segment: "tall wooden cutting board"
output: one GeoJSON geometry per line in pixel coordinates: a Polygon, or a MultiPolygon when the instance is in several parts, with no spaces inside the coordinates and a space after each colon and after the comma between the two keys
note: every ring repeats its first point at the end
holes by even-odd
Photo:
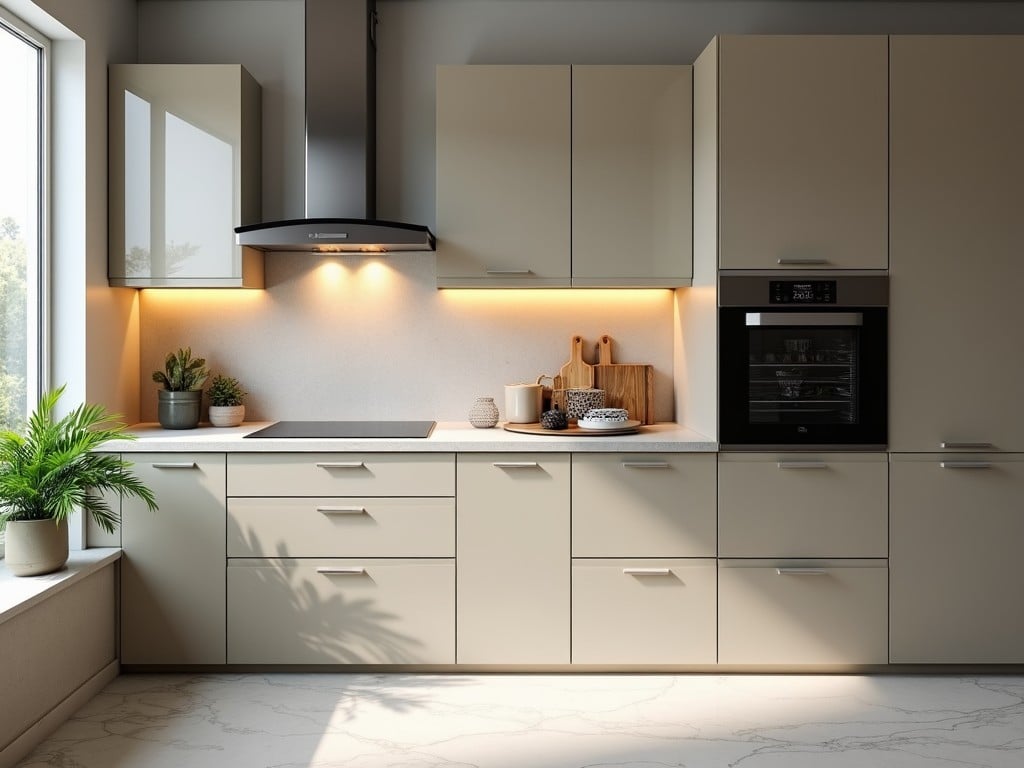
{"type": "Polygon", "coordinates": [[[612,364],[612,338],[605,333],[598,342],[598,364],[593,367],[595,387],[606,391],[606,406],[613,408],[623,408],[627,410],[631,419],[639,420],[643,424],[654,424],[654,367],[649,364],[612,364]]]}

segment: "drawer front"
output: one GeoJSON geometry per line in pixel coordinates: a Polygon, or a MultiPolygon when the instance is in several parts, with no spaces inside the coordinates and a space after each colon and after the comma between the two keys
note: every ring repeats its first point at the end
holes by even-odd
{"type": "Polygon", "coordinates": [[[270,453],[266,454],[232,454],[228,456],[228,496],[453,496],[455,489],[455,463],[453,454],[357,453],[270,453]]]}
{"type": "Polygon", "coordinates": [[[455,557],[455,500],[451,498],[388,498],[364,497],[322,498],[233,498],[228,500],[228,557],[455,557]]]}
{"type": "Polygon", "coordinates": [[[739,561],[721,560],[719,567],[719,664],[794,665],[819,664],[887,664],[887,565],[885,560],[809,561],[739,561]]]}
{"type": "Polygon", "coordinates": [[[887,477],[888,468],[885,454],[826,454],[818,455],[784,454],[722,455],[719,460],[719,554],[723,557],[830,557],[875,558],[887,556],[887,522],[888,518],[887,477]]]}
{"type": "Polygon", "coordinates": [[[228,615],[227,661],[231,664],[449,664],[455,661],[455,566],[453,560],[258,560],[231,560],[227,569],[228,615]]]}
{"type": "Polygon", "coordinates": [[[576,664],[714,664],[716,660],[716,563],[714,559],[644,559],[614,560],[573,560],[572,568],[572,662],[576,664]]]}
{"type": "Polygon", "coordinates": [[[572,552],[574,557],[712,557],[716,555],[715,458],[714,454],[573,454],[572,461],[572,552]]]}

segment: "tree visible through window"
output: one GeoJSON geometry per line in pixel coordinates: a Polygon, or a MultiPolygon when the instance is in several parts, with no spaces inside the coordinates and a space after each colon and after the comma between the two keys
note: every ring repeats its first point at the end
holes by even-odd
{"type": "Polygon", "coordinates": [[[3,113],[0,123],[0,428],[15,428],[23,422],[38,398],[40,383],[40,354],[39,287],[42,239],[43,203],[41,176],[43,137],[43,105],[42,92],[43,48],[0,16],[0,103],[3,113]]]}

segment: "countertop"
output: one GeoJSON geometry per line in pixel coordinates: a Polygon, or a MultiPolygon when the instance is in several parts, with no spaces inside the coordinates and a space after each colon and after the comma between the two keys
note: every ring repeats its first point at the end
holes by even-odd
{"type": "Polygon", "coordinates": [[[637,434],[619,435],[567,436],[556,433],[535,436],[510,432],[501,428],[477,429],[464,422],[439,422],[429,438],[317,439],[242,439],[246,435],[274,422],[248,422],[236,428],[216,428],[204,423],[192,430],[165,430],[155,423],[136,424],[130,430],[138,439],[113,441],[104,445],[104,451],[125,453],[140,452],[485,452],[713,452],[719,450],[717,442],[675,423],[664,423],[642,426],[637,434]]]}

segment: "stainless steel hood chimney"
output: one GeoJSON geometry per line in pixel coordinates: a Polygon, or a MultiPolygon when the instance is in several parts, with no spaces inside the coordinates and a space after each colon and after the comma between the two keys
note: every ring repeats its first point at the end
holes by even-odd
{"type": "Polygon", "coordinates": [[[236,227],[236,243],[263,251],[354,252],[433,251],[436,239],[426,226],[375,220],[376,91],[375,0],[305,0],[306,191],[305,218],[236,227]]]}

